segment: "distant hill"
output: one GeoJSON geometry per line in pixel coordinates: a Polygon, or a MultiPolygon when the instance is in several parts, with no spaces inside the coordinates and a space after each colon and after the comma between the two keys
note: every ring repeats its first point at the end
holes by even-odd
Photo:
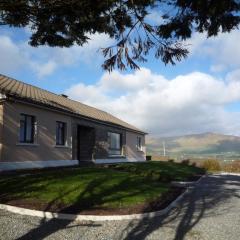
{"type": "Polygon", "coordinates": [[[148,154],[157,155],[163,155],[163,144],[165,144],[166,153],[167,155],[186,154],[195,154],[199,155],[216,154],[235,154],[240,155],[240,137],[236,136],[229,135],[225,135],[214,133],[204,133],[200,134],[196,134],[181,136],[156,138],[148,137],[146,143],[147,141],[147,150],[148,154]]]}

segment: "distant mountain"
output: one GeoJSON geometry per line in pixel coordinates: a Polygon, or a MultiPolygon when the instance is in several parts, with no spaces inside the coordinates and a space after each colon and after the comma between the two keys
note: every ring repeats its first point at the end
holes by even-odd
{"type": "Polygon", "coordinates": [[[196,134],[180,136],[172,137],[166,137],[158,138],[148,137],[146,142],[147,144],[147,150],[148,154],[163,155],[164,144],[167,155],[182,154],[215,154],[236,153],[240,154],[240,137],[236,136],[229,135],[225,135],[214,133],[203,133],[201,134],[196,134]]]}

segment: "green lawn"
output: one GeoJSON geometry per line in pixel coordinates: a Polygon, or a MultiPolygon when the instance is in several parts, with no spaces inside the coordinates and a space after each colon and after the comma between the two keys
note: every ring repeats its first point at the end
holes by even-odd
{"type": "Polygon", "coordinates": [[[96,208],[100,207],[111,208],[127,207],[146,202],[151,201],[162,196],[168,192],[170,188],[169,182],[172,180],[183,180],[193,175],[200,173],[202,170],[198,168],[181,164],[164,162],[148,162],[144,163],[121,164],[105,167],[101,167],[97,166],[48,170],[39,170],[37,173],[29,175],[24,174],[12,175],[4,175],[0,177],[0,202],[3,203],[22,200],[33,201],[44,203],[49,206],[59,204],[67,207],[77,205],[79,210],[96,208]]]}
{"type": "Polygon", "coordinates": [[[197,174],[202,174],[204,173],[203,169],[193,166],[186,164],[170,162],[162,161],[149,161],[151,162],[146,162],[138,164],[134,163],[125,163],[111,166],[114,168],[114,169],[127,172],[132,173],[143,176],[144,177],[163,182],[177,181],[181,181],[185,180],[190,177],[197,174]]]}

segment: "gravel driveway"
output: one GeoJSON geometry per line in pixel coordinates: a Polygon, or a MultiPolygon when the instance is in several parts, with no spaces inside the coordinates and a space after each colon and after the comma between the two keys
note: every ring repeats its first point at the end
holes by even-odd
{"type": "Polygon", "coordinates": [[[226,175],[213,175],[204,178],[196,188],[191,189],[177,208],[173,209],[170,213],[163,217],[157,217],[153,219],[128,221],[90,222],[74,222],[59,220],[46,220],[35,217],[23,216],[4,211],[0,211],[0,239],[4,240],[13,239],[26,240],[35,239],[33,240],[42,239],[85,239],[93,240],[98,239],[123,239],[127,240],[140,239],[173,240],[192,239],[196,240],[199,239],[203,240],[207,239],[212,240],[240,240],[240,176],[226,175]]]}

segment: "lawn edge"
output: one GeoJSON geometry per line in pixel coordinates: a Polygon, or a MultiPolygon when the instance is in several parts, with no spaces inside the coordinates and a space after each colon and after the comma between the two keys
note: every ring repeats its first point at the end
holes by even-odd
{"type": "MultiPolygon", "coordinates": [[[[79,215],[71,214],[60,213],[48,212],[42,211],[29,209],[13,206],[5,204],[0,204],[0,209],[3,210],[22,215],[34,216],[47,219],[58,219],[76,221],[107,221],[128,220],[151,218],[156,217],[164,215],[170,211],[173,208],[177,206],[179,201],[188,193],[188,188],[186,188],[184,192],[180,195],[165,208],[161,210],[152,212],[136,214],[120,215],[108,215],[104,216],[94,215],[85,215],[77,214],[79,215]]],[[[203,175],[195,182],[194,186],[195,186],[207,175],[203,175]]]]}

